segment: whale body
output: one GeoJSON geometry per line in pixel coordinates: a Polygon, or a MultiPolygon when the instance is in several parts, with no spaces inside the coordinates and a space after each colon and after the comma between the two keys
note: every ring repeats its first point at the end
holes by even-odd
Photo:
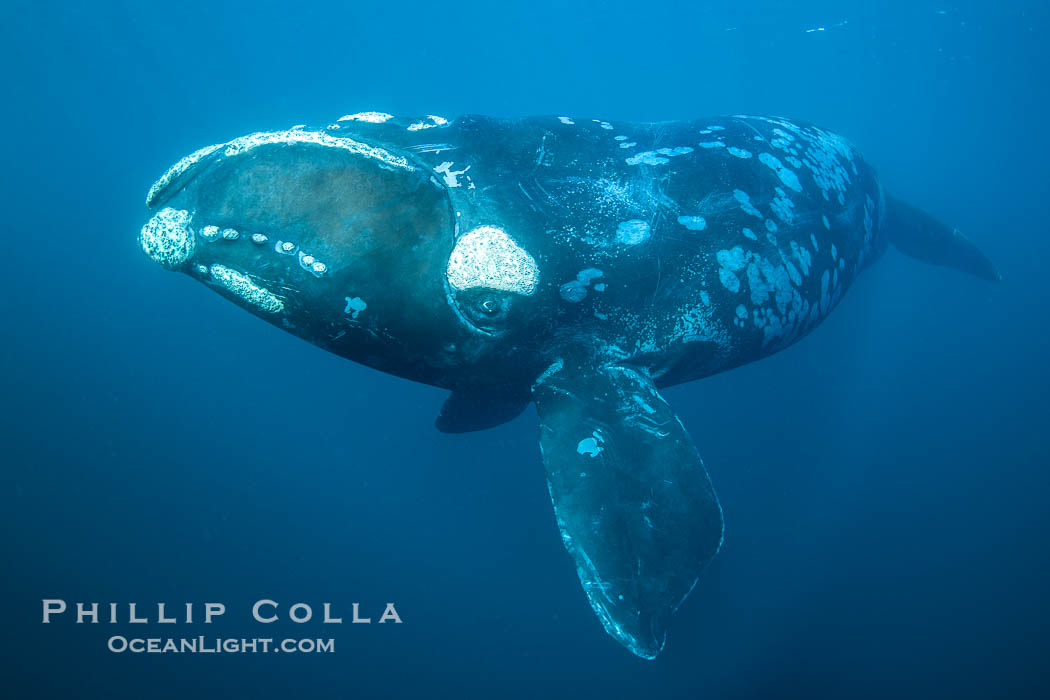
{"type": "Polygon", "coordinates": [[[654,658],[664,646],[668,622],[722,543],[722,511],[695,445],[658,389],[715,374],[777,352],[804,337],[829,314],[861,271],[891,244],[912,257],[998,281],[996,268],[961,233],[884,191],[874,171],[845,139],[821,128],[787,119],[746,115],[646,124],[566,117],[498,119],[479,116],[403,118],[369,111],[345,116],[324,128],[259,132],[197,150],[172,166],[148,192],[149,219],[139,234],[140,246],[159,265],[188,274],[265,320],[338,355],[389,373],[452,390],[436,421],[440,430],[462,433],[502,424],[535,402],[540,422],[540,446],[558,526],[588,599],[607,632],[640,657],[654,658]]]}

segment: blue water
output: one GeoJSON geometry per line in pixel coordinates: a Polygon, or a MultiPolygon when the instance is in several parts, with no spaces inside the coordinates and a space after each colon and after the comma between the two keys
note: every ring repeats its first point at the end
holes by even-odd
{"type": "Polygon", "coordinates": [[[0,695],[7,697],[692,698],[1047,697],[1050,454],[1048,388],[1047,52],[1050,12],[1045,1],[914,0],[781,3],[543,2],[502,3],[8,3],[0,33],[3,222],[0,291],[1,561],[0,695]],[[634,658],[600,630],[558,536],[538,454],[534,411],[489,432],[449,437],[431,427],[446,392],[386,376],[331,356],[254,318],[185,276],[166,273],[142,255],[135,241],[149,185],[176,159],[201,146],[258,130],[327,123],[344,113],[373,109],[402,114],[566,114],[624,120],[664,120],[730,113],[777,114],[814,122],[847,136],[878,169],[886,188],[956,224],[999,265],[1004,283],[994,286],[890,252],[861,277],[829,319],[802,343],[759,363],[665,392],[696,441],[726,510],[726,544],[673,621],[666,651],[653,663],[634,658]],[[112,634],[335,637],[336,654],[136,655],[105,650],[112,634]],[[41,625],[42,598],[92,602],[225,602],[229,612],[213,625],[74,625],[69,616],[41,625]],[[394,600],[402,625],[255,624],[248,610],[259,598],[332,606],[348,621],[353,601],[375,617],[394,600]]]}

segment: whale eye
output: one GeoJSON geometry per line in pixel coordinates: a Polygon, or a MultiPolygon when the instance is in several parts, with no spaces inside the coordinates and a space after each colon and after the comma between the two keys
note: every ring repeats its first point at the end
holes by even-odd
{"type": "Polygon", "coordinates": [[[465,317],[478,329],[488,333],[497,333],[503,331],[507,322],[509,313],[514,304],[514,295],[506,294],[489,289],[476,289],[460,293],[456,295],[457,306],[461,309],[465,317]]]}
{"type": "Polygon", "coordinates": [[[485,314],[489,316],[494,316],[498,314],[502,311],[502,307],[498,300],[493,297],[488,297],[481,301],[479,305],[480,310],[485,314]]]}

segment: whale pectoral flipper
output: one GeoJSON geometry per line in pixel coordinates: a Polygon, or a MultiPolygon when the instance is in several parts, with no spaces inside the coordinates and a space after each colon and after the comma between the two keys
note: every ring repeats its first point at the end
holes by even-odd
{"type": "Polygon", "coordinates": [[[708,476],[689,435],[644,370],[615,365],[583,371],[555,364],[534,386],[533,393],[540,419],[540,445],[558,525],[586,594],[606,631],[639,657],[654,658],[663,648],[668,620],[694,586],[700,572],[720,548],[723,533],[722,512],[708,476]]]}
{"type": "Polygon", "coordinates": [[[475,392],[467,390],[455,390],[445,402],[435,422],[435,426],[439,431],[447,433],[464,433],[489,429],[513,420],[524,411],[531,399],[526,394],[494,394],[490,392],[475,392]]]}

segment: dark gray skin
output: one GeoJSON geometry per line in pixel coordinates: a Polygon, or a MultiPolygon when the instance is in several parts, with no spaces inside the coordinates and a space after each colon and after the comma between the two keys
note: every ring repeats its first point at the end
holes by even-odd
{"type": "Polygon", "coordinates": [[[176,165],[149,193],[154,215],[139,238],[146,253],[164,266],[189,273],[264,319],[341,356],[392,374],[453,390],[436,424],[449,433],[477,430],[510,420],[533,400],[539,413],[541,449],[558,524],[590,603],[609,633],[638,656],[654,658],[664,646],[667,623],[721,543],[723,516],[693,442],[657,389],[714,374],[768,355],[798,341],[825,318],[857,275],[892,242],[911,256],[997,281],[993,265],[959,233],[884,193],[874,172],[845,140],[822,130],[780,119],[741,116],[656,124],[628,124],[556,117],[503,120],[481,117],[402,119],[370,113],[343,119],[323,130],[278,132],[245,136],[176,165]]]}

